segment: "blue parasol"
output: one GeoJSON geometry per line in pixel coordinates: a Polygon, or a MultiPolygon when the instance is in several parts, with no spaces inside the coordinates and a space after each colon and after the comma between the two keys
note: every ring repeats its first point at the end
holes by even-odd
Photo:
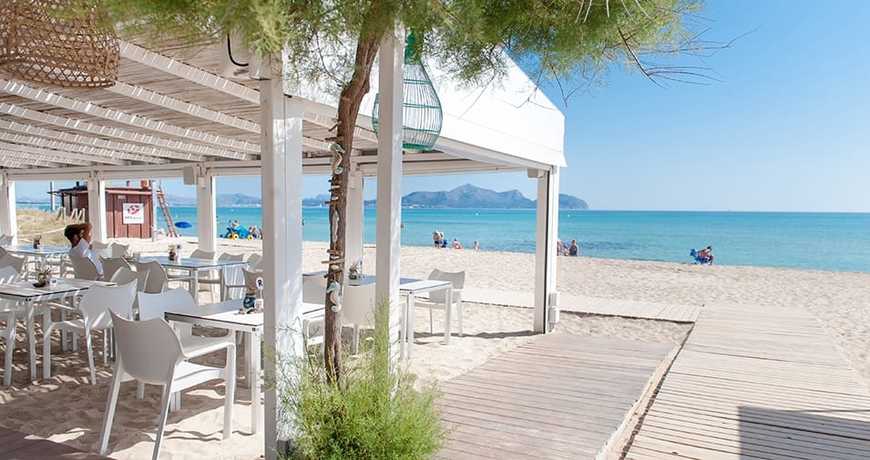
{"type": "Polygon", "coordinates": [[[186,221],[179,221],[174,224],[176,228],[184,229],[191,228],[192,226],[192,224],[186,221]]]}

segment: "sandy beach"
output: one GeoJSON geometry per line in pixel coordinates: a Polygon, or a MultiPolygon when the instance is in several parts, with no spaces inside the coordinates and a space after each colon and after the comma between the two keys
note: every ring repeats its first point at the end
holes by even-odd
{"type": "MultiPolygon", "coordinates": [[[[723,301],[753,305],[804,308],[815,314],[863,378],[870,381],[870,307],[870,274],[821,272],[767,268],[717,266],[694,266],[682,264],[582,258],[559,258],[558,289],[567,295],[616,300],[701,305],[723,301]]],[[[15,382],[13,388],[0,388],[0,402],[4,415],[3,426],[70,444],[80,449],[94,451],[97,447],[110,370],[101,367],[98,386],[87,385],[84,354],[57,354],[53,381],[38,385],[27,385],[25,354],[20,342],[15,354],[15,382]]],[[[436,315],[435,335],[429,335],[428,311],[417,309],[418,340],[409,368],[424,381],[445,381],[484,363],[491,355],[511,349],[531,339],[532,310],[525,308],[465,304],[465,337],[455,337],[448,346],[440,342],[441,323],[436,315]]],[[[256,458],[262,445],[262,435],[249,435],[249,393],[242,378],[236,404],[234,434],[229,440],[220,440],[223,386],[209,383],[185,396],[183,409],[170,415],[164,458],[256,458]]],[[[468,287],[516,292],[533,291],[533,254],[461,251],[418,247],[403,247],[401,263],[403,276],[424,277],[434,268],[446,270],[466,270],[468,287]]],[[[605,336],[679,345],[691,329],[691,325],[659,321],[593,316],[564,312],[556,330],[569,334],[605,336]]],[[[145,402],[134,399],[134,385],[129,384],[122,388],[121,403],[113,432],[112,457],[137,459],[150,454],[159,399],[156,387],[147,393],[145,402]]],[[[304,270],[319,270],[325,244],[306,242],[304,250],[304,270]]],[[[221,251],[237,253],[259,250],[259,242],[221,240],[221,251]]],[[[154,243],[134,241],[134,252],[164,252],[166,240],[154,243]]],[[[374,248],[366,248],[365,271],[374,271],[374,248]]],[[[191,251],[196,245],[185,241],[184,250],[191,251]]],[[[220,365],[222,356],[209,358],[220,365]]]]}

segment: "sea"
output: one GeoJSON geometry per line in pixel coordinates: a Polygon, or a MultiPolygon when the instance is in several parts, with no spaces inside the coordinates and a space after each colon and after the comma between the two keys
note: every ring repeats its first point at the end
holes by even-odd
{"type": "MultiPolygon", "coordinates": [[[[781,267],[834,271],[870,272],[870,213],[704,212],[651,211],[561,211],[559,217],[559,238],[568,241],[575,239],[579,242],[582,256],[589,257],[691,263],[690,250],[712,245],[716,264],[781,267]]],[[[432,231],[441,231],[449,241],[456,239],[468,248],[477,240],[482,250],[526,252],[535,252],[535,210],[457,209],[423,209],[407,208],[402,210],[402,245],[427,246],[432,245],[432,231]]],[[[303,238],[307,241],[328,241],[328,218],[326,208],[303,208],[303,238]]],[[[243,226],[262,225],[261,208],[222,207],[217,209],[218,230],[222,233],[230,220],[238,220],[243,226]]],[[[193,227],[179,231],[183,235],[196,235],[196,207],[172,207],[171,212],[175,221],[188,221],[193,227]]],[[[375,210],[366,208],[364,238],[366,243],[375,243],[375,210]]],[[[160,226],[166,227],[160,215],[160,226]]]]}

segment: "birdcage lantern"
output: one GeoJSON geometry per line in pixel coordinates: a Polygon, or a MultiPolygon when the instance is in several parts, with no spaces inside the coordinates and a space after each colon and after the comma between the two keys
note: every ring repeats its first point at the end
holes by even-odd
{"type": "Polygon", "coordinates": [[[116,34],[104,11],[99,10],[95,2],[84,2],[80,0],[1,0],[0,5],[0,74],[17,79],[65,87],[95,88],[112,86],[117,79],[120,65],[120,48],[116,34]]]}
{"type": "MultiPolygon", "coordinates": [[[[432,150],[441,132],[443,117],[441,103],[433,84],[420,58],[414,51],[415,38],[413,34],[408,35],[404,55],[403,86],[403,150],[416,152],[432,150]]],[[[379,119],[379,95],[376,95],[372,115],[373,130],[378,133],[379,119]]]]}

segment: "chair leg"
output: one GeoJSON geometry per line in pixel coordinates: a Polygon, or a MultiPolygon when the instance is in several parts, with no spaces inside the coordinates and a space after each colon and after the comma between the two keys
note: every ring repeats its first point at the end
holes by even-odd
{"type": "Polygon", "coordinates": [[[8,322],[5,334],[5,343],[6,347],[5,354],[4,386],[10,386],[12,383],[12,368],[13,370],[12,362],[15,343],[16,322],[14,318],[11,318],[8,322]]]}
{"type": "Polygon", "coordinates": [[[94,356],[92,335],[91,331],[86,331],[85,336],[90,374],[91,384],[96,386],[96,377],[94,360],[94,356]]]}
{"type": "Polygon", "coordinates": [[[224,375],[226,391],[225,396],[224,421],[223,430],[223,439],[230,438],[232,431],[232,415],[234,402],[236,375],[236,355],[235,346],[228,346],[226,356],[226,365],[224,375]]]}
{"type": "Polygon", "coordinates": [[[459,329],[459,333],[460,337],[464,335],[463,326],[463,317],[464,307],[462,302],[458,302],[457,306],[459,329]]]}
{"type": "Polygon", "coordinates": [[[109,330],[108,328],[103,330],[103,348],[102,352],[103,360],[103,365],[106,366],[108,365],[108,344],[109,330]]]}
{"type": "Polygon", "coordinates": [[[78,352],[80,347],[79,341],[79,337],[77,332],[73,332],[72,335],[73,342],[72,345],[72,351],[77,353],[78,352]]]}
{"type": "MultiPolygon", "coordinates": [[[[429,310],[430,322],[430,334],[434,334],[434,325],[433,314],[433,310],[430,306],[429,310]]],[[[411,314],[415,313],[413,312],[409,313],[411,314]]]]}
{"type": "Polygon", "coordinates": [[[105,413],[100,445],[100,455],[106,455],[108,448],[108,444],[112,425],[117,405],[117,401],[119,394],[119,390],[122,378],[123,370],[120,369],[120,365],[116,365],[113,375],[111,387],[105,413]]]}
{"type": "Polygon", "coordinates": [[[158,419],[159,423],[156,435],[156,439],[152,457],[152,460],[156,460],[158,459],[161,446],[166,423],[168,417],[169,407],[172,395],[171,390],[171,381],[164,385],[162,400],[161,411],[158,419]]]}
{"type": "Polygon", "coordinates": [[[145,388],[145,384],[141,382],[137,382],[137,399],[139,400],[143,400],[144,398],[145,388]]]}

